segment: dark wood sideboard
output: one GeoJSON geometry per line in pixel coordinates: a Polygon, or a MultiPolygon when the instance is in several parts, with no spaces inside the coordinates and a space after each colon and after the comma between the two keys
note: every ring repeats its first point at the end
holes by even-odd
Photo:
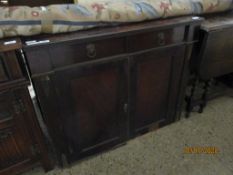
{"type": "Polygon", "coordinates": [[[30,71],[32,79],[44,118],[57,149],[58,155],[66,158],[70,162],[124,143],[129,139],[173,122],[179,117],[185,88],[187,67],[193,45],[197,41],[200,24],[203,20],[198,17],[183,17],[178,18],[101,28],[67,34],[49,35],[25,38],[23,48],[30,71]]]}
{"type": "Polygon", "coordinates": [[[50,170],[51,166],[48,156],[46,147],[44,143],[44,139],[37,120],[27,86],[30,84],[26,73],[22,68],[21,59],[19,59],[19,51],[21,48],[21,41],[17,39],[11,39],[9,40],[1,40],[0,43],[0,175],[9,175],[21,173],[37,163],[41,162],[45,169],[50,170]]]}

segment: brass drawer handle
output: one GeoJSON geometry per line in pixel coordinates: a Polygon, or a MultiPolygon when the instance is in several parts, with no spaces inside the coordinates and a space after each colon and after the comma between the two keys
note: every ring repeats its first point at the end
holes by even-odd
{"type": "Polygon", "coordinates": [[[87,56],[90,58],[95,58],[97,54],[95,45],[93,44],[88,44],[86,47],[87,52],[87,56]]]}
{"type": "Polygon", "coordinates": [[[161,46],[165,45],[166,41],[165,43],[165,34],[163,32],[159,32],[161,33],[158,33],[157,37],[158,41],[157,41],[160,46],[161,46]]]}

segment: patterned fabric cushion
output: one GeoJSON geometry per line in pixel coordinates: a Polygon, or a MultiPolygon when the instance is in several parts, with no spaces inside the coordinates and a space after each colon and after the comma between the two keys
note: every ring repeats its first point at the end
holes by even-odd
{"type": "Polygon", "coordinates": [[[34,35],[42,33],[58,33],[76,31],[98,26],[117,24],[124,22],[135,22],[168,17],[184,15],[210,13],[225,11],[231,9],[233,2],[233,0],[97,0],[78,0],[77,4],[65,5],[53,5],[45,7],[36,7],[32,8],[24,6],[10,7],[0,7],[0,38],[21,35],[23,36],[34,35]]]}

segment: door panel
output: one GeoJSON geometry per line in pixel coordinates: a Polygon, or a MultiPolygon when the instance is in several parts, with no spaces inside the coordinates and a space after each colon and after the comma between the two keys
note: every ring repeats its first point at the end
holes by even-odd
{"type": "MultiPolygon", "coordinates": [[[[169,105],[169,98],[172,93],[172,89],[176,87],[173,87],[173,72],[177,65],[175,63],[174,59],[179,59],[183,61],[183,55],[177,58],[176,53],[177,48],[172,48],[168,49],[162,49],[141,54],[135,56],[130,59],[131,64],[132,75],[131,98],[131,124],[131,134],[133,135],[143,133],[148,130],[158,127],[158,124],[167,120],[168,111],[169,105]]],[[[176,86],[179,84],[176,82],[176,86]]],[[[173,93],[178,93],[177,91],[173,93]]],[[[177,69],[177,71],[181,71],[177,69]]]]}
{"type": "Polygon", "coordinates": [[[0,96],[0,123],[4,123],[3,122],[8,120],[13,119],[14,113],[13,109],[12,111],[12,107],[14,100],[13,95],[10,93],[1,93],[0,96]]]}
{"type": "Polygon", "coordinates": [[[10,51],[8,52],[0,53],[0,83],[4,83],[8,81],[8,82],[12,80],[18,80],[24,78],[23,75],[23,73],[20,67],[20,66],[16,53],[14,51],[10,51]]]}
{"type": "Polygon", "coordinates": [[[0,130],[0,151],[1,149],[0,169],[3,169],[14,165],[21,162],[30,161],[31,159],[30,151],[31,153],[30,147],[27,143],[28,141],[28,137],[25,136],[25,133],[23,129],[13,125],[14,126],[4,129],[0,130]]]}
{"type": "Polygon", "coordinates": [[[71,155],[70,159],[75,159],[84,155],[88,154],[93,151],[98,150],[107,145],[116,144],[122,142],[125,138],[127,134],[126,131],[126,125],[127,119],[123,111],[124,102],[126,101],[127,97],[125,69],[125,61],[121,60],[117,61],[97,64],[95,63],[87,64],[83,66],[79,66],[70,68],[56,72],[58,86],[59,83],[58,92],[60,96],[60,102],[62,110],[64,122],[64,130],[69,147],[69,152],[71,155]]]}
{"type": "Polygon", "coordinates": [[[8,79],[5,68],[4,67],[3,61],[2,60],[0,55],[0,83],[5,81],[8,80],[8,79]]]}
{"type": "Polygon", "coordinates": [[[31,150],[31,145],[32,145],[30,136],[25,128],[24,121],[22,114],[19,108],[17,108],[17,99],[13,92],[6,92],[0,94],[0,119],[1,117],[0,124],[0,170],[3,170],[4,168],[8,168],[22,162],[30,161],[33,157],[31,150]]]}

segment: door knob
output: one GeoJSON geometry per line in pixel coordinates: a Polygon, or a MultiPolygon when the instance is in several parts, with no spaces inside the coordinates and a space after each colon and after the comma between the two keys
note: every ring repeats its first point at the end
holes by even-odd
{"type": "Polygon", "coordinates": [[[163,32],[159,32],[161,33],[158,33],[157,37],[158,41],[158,44],[161,46],[165,45],[165,34],[163,32]]]}
{"type": "Polygon", "coordinates": [[[86,47],[87,52],[87,56],[90,58],[95,58],[97,54],[95,45],[93,44],[88,44],[86,47]]]}

